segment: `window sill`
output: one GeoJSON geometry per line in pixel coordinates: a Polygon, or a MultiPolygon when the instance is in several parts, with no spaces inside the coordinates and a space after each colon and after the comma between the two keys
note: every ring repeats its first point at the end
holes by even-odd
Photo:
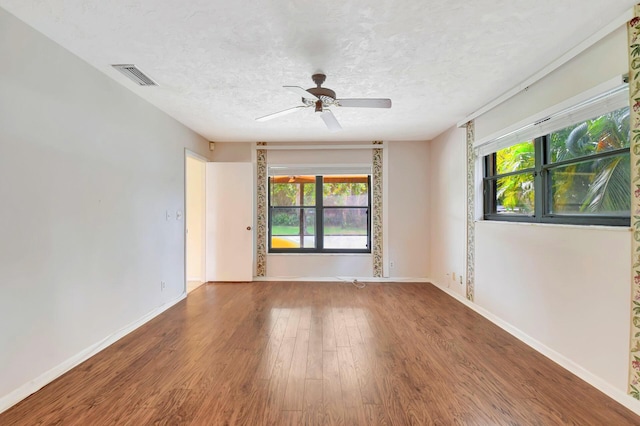
{"type": "Polygon", "coordinates": [[[371,253],[347,253],[349,252],[341,253],[272,253],[268,252],[266,256],[324,256],[363,256],[361,257],[367,256],[371,256],[371,253]]]}
{"type": "Polygon", "coordinates": [[[476,224],[480,223],[493,225],[520,226],[546,227],[591,230],[630,232],[633,228],[625,226],[599,225],[580,225],[574,224],[552,223],[525,222],[494,220],[475,220],[474,223],[476,224]]]}

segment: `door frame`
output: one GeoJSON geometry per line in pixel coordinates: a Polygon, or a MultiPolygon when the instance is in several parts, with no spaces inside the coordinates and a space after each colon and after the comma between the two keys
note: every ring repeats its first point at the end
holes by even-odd
{"type": "MultiPolygon", "coordinates": [[[[186,148],[185,147],[184,154],[184,213],[183,229],[184,241],[184,257],[183,261],[184,267],[184,294],[187,294],[188,274],[187,263],[188,255],[187,251],[188,247],[187,238],[187,220],[189,212],[188,213],[187,196],[188,185],[187,176],[187,158],[194,159],[204,164],[205,168],[205,175],[203,185],[203,198],[206,202],[206,163],[210,161],[209,159],[186,148]]],[[[202,255],[202,276],[203,282],[206,282],[205,269],[206,251],[204,244],[206,241],[206,230],[204,225],[202,231],[203,252],[202,255]]],[[[206,221],[206,203],[205,201],[203,216],[203,221],[206,221]]]]}

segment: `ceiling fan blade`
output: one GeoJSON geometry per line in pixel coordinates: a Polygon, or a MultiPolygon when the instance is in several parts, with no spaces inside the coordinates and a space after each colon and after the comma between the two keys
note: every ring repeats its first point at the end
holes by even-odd
{"type": "Polygon", "coordinates": [[[289,114],[298,110],[301,109],[307,108],[306,104],[305,106],[298,106],[281,111],[264,116],[257,118],[256,117],[256,121],[266,121],[282,116],[289,114]]]}
{"type": "Polygon", "coordinates": [[[334,132],[342,130],[342,128],[340,124],[331,110],[326,109],[321,113],[321,117],[325,123],[330,132],[334,132]]]}
{"type": "Polygon", "coordinates": [[[312,100],[316,101],[320,99],[316,97],[316,96],[301,87],[297,86],[282,86],[286,89],[302,97],[303,98],[312,100]]]}
{"type": "Polygon", "coordinates": [[[350,107],[373,108],[391,108],[392,103],[390,99],[382,98],[366,98],[362,99],[337,99],[336,104],[341,107],[350,107]]]}

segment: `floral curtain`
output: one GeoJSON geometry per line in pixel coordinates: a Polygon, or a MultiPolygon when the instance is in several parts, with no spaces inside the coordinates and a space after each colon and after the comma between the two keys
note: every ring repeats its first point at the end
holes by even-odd
{"type": "Polygon", "coordinates": [[[470,121],[466,125],[467,178],[467,230],[466,228],[467,238],[466,269],[466,296],[469,301],[474,301],[474,277],[475,255],[475,162],[476,157],[473,145],[474,143],[474,122],[470,121]]]}
{"type": "MultiPolygon", "coordinates": [[[[382,227],[383,211],[383,149],[379,148],[373,148],[372,175],[372,243],[373,277],[383,277],[383,231],[382,227]]],[[[382,145],[382,141],[374,141],[373,145],[382,145]]]]}
{"type": "Polygon", "coordinates": [[[631,109],[630,113],[631,141],[630,159],[631,163],[631,188],[632,236],[632,288],[631,311],[630,362],[630,372],[628,393],[636,399],[640,399],[640,168],[639,164],[640,158],[640,5],[636,5],[634,11],[634,17],[627,25],[629,53],[629,92],[631,109]]]}
{"type": "MultiPolygon", "coordinates": [[[[257,229],[255,235],[257,239],[256,246],[256,276],[261,277],[266,276],[266,262],[267,250],[266,246],[267,226],[267,149],[257,149],[257,180],[256,184],[257,190],[257,229]]],[[[256,146],[265,146],[267,142],[258,142],[256,146]]]]}

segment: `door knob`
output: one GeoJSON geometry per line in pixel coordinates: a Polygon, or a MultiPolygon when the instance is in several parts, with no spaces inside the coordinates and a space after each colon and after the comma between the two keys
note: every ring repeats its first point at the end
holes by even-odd
{"type": "Polygon", "coordinates": [[[252,229],[251,226],[247,226],[247,228],[245,228],[249,231],[252,229]]]}

